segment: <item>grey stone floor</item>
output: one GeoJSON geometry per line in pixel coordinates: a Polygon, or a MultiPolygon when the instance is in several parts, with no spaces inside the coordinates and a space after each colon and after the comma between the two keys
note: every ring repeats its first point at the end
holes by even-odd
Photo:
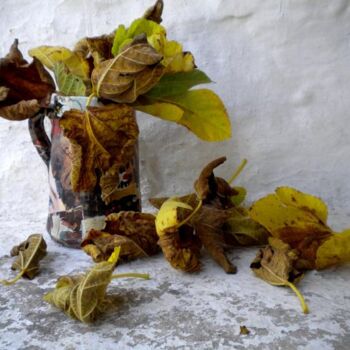
{"type": "MultiPolygon", "coordinates": [[[[141,260],[119,266],[119,272],[148,272],[153,277],[150,281],[125,279],[112,281],[107,293],[116,297],[117,306],[106,313],[95,324],[87,325],[68,318],[60,311],[42,301],[43,294],[53,288],[58,277],[63,274],[82,272],[91,265],[90,258],[80,251],[60,247],[47,238],[49,254],[42,262],[42,273],[34,281],[22,280],[12,287],[0,286],[0,349],[59,349],[63,350],[78,349],[282,349],[345,349],[350,349],[350,266],[344,266],[321,272],[309,272],[299,286],[310,308],[310,314],[304,315],[301,311],[298,299],[289,289],[270,286],[252,275],[248,267],[256,252],[255,248],[234,250],[230,255],[238,267],[237,275],[227,275],[212,261],[204,255],[204,269],[200,274],[190,275],[173,270],[161,255],[145,260],[141,260]],[[250,331],[250,335],[240,335],[240,325],[245,325],[250,331]]],[[[11,258],[7,255],[8,248],[18,241],[18,237],[10,236],[6,240],[2,238],[0,246],[0,278],[10,278],[14,273],[10,270],[11,258]]],[[[9,233],[9,226],[2,226],[0,238],[9,233]]]]}

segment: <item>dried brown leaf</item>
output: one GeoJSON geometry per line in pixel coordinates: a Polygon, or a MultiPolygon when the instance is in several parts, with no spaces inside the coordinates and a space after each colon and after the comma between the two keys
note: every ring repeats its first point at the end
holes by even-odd
{"type": "Polygon", "coordinates": [[[157,23],[161,23],[162,22],[162,18],[161,18],[163,10],[164,5],[163,0],[157,0],[155,4],[151,7],[147,9],[143,16],[143,18],[153,21],[157,23]]]}
{"type": "Polygon", "coordinates": [[[106,226],[103,232],[101,231],[90,230],[87,236],[82,243],[82,247],[87,254],[91,255],[95,262],[106,260],[118,245],[121,247],[121,252],[120,257],[122,261],[127,261],[156,254],[160,250],[157,244],[158,238],[155,228],[155,217],[151,214],[128,211],[110,214],[106,218],[106,226]],[[92,244],[96,248],[91,248],[92,244]]]}
{"type": "Polygon", "coordinates": [[[64,135],[70,139],[72,152],[72,167],[71,177],[72,187],[74,191],[91,191],[95,186],[97,182],[96,170],[100,172],[103,177],[114,166],[124,164],[132,160],[138,135],[138,128],[134,111],[130,106],[119,104],[112,104],[101,107],[88,107],[87,113],[77,110],[66,111],[60,121],[60,125],[64,131],[64,135]]]}
{"type": "Polygon", "coordinates": [[[10,52],[5,58],[0,59],[0,86],[8,89],[6,94],[6,98],[0,100],[0,116],[10,120],[21,120],[32,117],[38,112],[38,106],[45,106],[49,103],[50,95],[55,91],[55,85],[50,75],[36,58],[29,65],[24,59],[18,48],[18,42],[16,39],[14,43],[11,47],[10,52]]]}
{"type": "Polygon", "coordinates": [[[130,103],[135,102],[138,96],[145,93],[158,83],[164,71],[164,67],[160,63],[162,58],[153,47],[148,44],[145,38],[137,38],[134,42],[127,46],[122,52],[112,59],[104,61],[95,68],[92,73],[92,81],[94,88],[96,94],[100,97],[120,103],[130,103]]]}

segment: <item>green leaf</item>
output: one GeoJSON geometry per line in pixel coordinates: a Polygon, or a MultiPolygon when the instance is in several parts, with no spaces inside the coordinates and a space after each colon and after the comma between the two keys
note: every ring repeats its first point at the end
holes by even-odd
{"type": "Polygon", "coordinates": [[[174,121],[186,127],[202,140],[209,141],[222,141],[231,137],[231,127],[229,118],[224,105],[220,98],[216,94],[210,90],[204,89],[189,91],[182,95],[180,95],[160,98],[152,102],[151,98],[149,104],[141,106],[137,105],[135,109],[146,112],[152,115],[156,116],[165,120],[174,121]],[[170,104],[178,108],[173,108],[174,114],[167,114],[164,109],[171,110],[170,104]],[[182,117],[179,110],[183,111],[182,117]]]}
{"type": "Polygon", "coordinates": [[[112,50],[112,54],[115,56],[119,54],[125,46],[131,42],[136,36],[141,34],[145,34],[147,38],[153,41],[158,37],[162,36],[163,38],[166,34],[166,31],[164,27],[152,21],[148,20],[144,18],[139,18],[132,22],[132,23],[127,30],[124,25],[121,25],[117,28],[113,45],[112,50]]]}
{"type": "Polygon", "coordinates": [[[86,87],[82,79],[75,75],[71,74],[65,64],[61,62],[55,64],[53,69],[57,86],[60,93],[66,96],[86,96],[86,87]]]}
{"type": "Polygon", "coordinates": [[[185,93],[194,86],[201,84],[205,84],[211,82],[210,78],[202,71],[198,69],[188,72],[179,72],[171,74],[165,74],[161,79],[156,86],[151,89],[146,95],[147,97],[154,98],[169,96],[180,95],[185,93]]]}

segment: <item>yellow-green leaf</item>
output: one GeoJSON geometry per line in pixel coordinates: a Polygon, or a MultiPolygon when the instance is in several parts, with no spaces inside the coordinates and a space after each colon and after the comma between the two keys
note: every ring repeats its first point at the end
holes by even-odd
{"type": "Polygon", "coordinates": [[[317,269],[323,269],[331,266],[350,262],[350,228],[340,233],[335,233],[329,238],[319,247],[317,251],[316,266],[317,269]]]}
{"type": "Polygon", "coordinates": [[[281,201],[283,203],[288,206],[292,206],[300,209],[309,211],[318,218],[324,223],[328,222],[327,221],[328,213],[328,209],[325,203],[319,198],[315,196],[308,194],[304,193],[293,188],[284,186],[277,188],[275,192],[281,201]]]}
{"type": "Polygon", "coordinates": [[[206,141],[222,141],[231,138],[231,126],[228,114],[222,101],[215,93],[210,90],[204,89],[199,90],[188,91],[186,94],[176,96],[164,97],[155,100],[156,105],[153,109],[152,102],[150,102],[147,109],[143,106],[135,106],[136,109],[141,110],[165,120],[174,121],[184,126],[194,133],[199,138],[206,141]],[[173,105],[177,107],[172,109],[173,114],[167,114],[171,109],[169,105],[173,105]],[[180,110],[184,111],[182,116],[179,120],[180,114],[180,110]]]}
{"type": "Polygon", "coordinates": [[[69,96],[86,96],[86,86],[81,78],[70,73],[63,62],[59,62],[54,65],[53,69],[55,76],[56,83],[59,91],[62,95],[69,96]]]}
{"type": "Polygon", "coordinates": [[[163,75],[159,82],[151,90],[146,93],[146,96],[150,98],[157,98],[178,95],[184,94],[193,87],[200,84],[206,84],[211,82],[210,78],[203,72],[199,69],[195,69],[189,72],[179,72],[171,74],[167,74],[163,75]]]}
{"type": "Polygon", "coordinates": [[[44,46],[40,46],[29,50],[28,54],[32,57],[35,57],[45,66],[49,69],[53,70],[56,63],[63,62],[71,73],[85,80],[89,80],[89,75],[90,69],[88,61],[81,56],[74,52],[64,47],[44,46]]]}

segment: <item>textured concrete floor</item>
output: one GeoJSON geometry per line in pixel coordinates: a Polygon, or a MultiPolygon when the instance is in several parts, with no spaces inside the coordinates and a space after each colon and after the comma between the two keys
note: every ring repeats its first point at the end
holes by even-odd
{"type": "MultiPolygon", "coordinates": [[[[174,271],[161,256],[122,265],[118,268],[119,272],[147,272],[151,274],[152,280],[114,280],[108,288],[108,293],[116,298],[117,306],[106,313],[94,325],[86,325],[68,318],[60,311],[42,301],[43,294],[53,288],[57,277],[63,274],[83,271],[91,265],[90,258],[80,251],[60,247],[48,239],[48,255],[42,262],[42,272],[34,281],[20,280],[16,285],[9,287],[0,286],[0,349],[61,349],[170,349],[318,349],[349,349],[350,339],[350,294],[349,290],[350,266],[345,266],[321,272],[309,272],[299,286],[308,303],[310,310],[310,315],[302,315],[298,300],[289,289],[273,287],[254,277],[250,271],[249,264],[255,255],[256,248],[234,250],[230,255],[238,267],[237,275],[227,275],[204,255],[204,269],[200,274],[190,275],[174,271]],[[248,336],[239,334],[241,325],[246,325],[251,332],[248,336]]],[[[1,240],[0,251],[0,278],[9,278],[14,274],[9,268],[12,260],[6,253],[9,247],[19,240],[12,235],[6,240],[1,240]]],[[[10,224],[4,224],[0,232],[2,238],[11,231],[10,224]]],[[[12,232],[16,228],[12,222],[12,232]]]]}

